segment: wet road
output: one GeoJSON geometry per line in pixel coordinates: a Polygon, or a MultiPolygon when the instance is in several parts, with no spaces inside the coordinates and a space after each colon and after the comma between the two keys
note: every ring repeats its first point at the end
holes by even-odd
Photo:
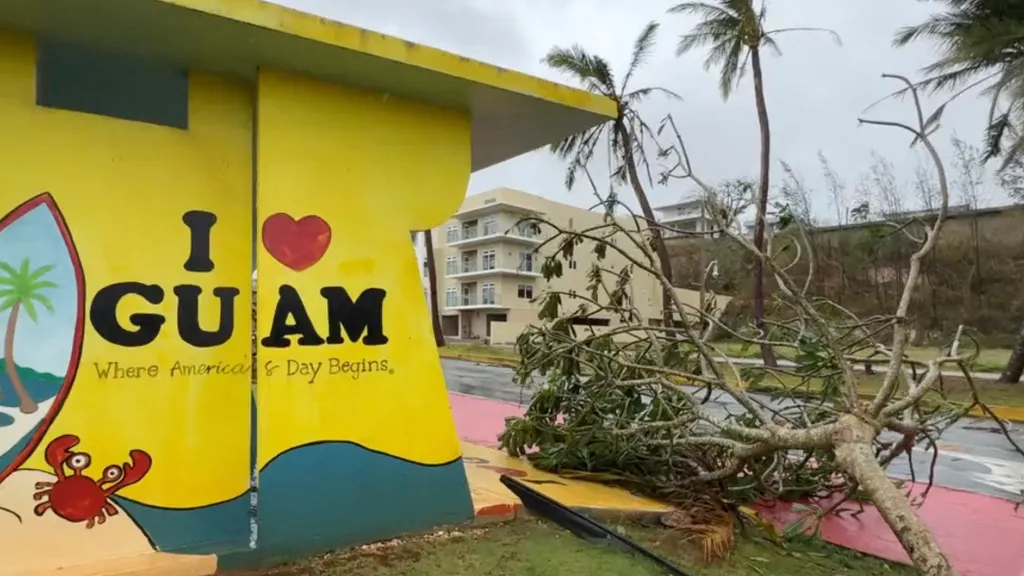
{"type": "MultiPolygon", "coordinates": [[[[1024,489],[1024,458],[1018,455],[1003,436],[994,422],[974,419],[964,419],[942,436],[936,468],[935,482],[940,486],[1017,500],[1024,489]]],[[[529,393],[512,384],[512,369],[451,359],[441,359],[448,389],[455,392],[518,404],[528,402],[529,393]]],[[[919,481],[925,480],[933,454],[916,448],[913,455],[914,467],[919,481]]],[[[902,457],[889,468],[890,476],[909,479],[909,468],[906,457],[902,457]]],[[[1019,445],[1024,446],[1024,424],[1010,422],[1011,435],[1019,445]]],[[[735,403],[730,397],[713,398],[714,410],[724,413],[727,406],[735,403]]]]}

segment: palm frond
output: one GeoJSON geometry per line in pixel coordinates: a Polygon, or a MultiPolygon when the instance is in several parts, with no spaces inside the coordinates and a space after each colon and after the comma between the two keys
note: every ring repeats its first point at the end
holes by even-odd
{"type": "Polygon", "coordinates": [[[826,34],[839,46],[843,45],[841,36],[836,32],[830,29],[817,27],[790,27],[786,28],[775,29],[764,32],[764,36],[768,37],[795,32],[821,32],[826,34]]]}
{"type": "Polygon", "coordinates": [[[739,81],[742,77],[744,68],[740,65],[745,52],[745,46],[739,42],[733,42],[729,47],[729,51],[722,59],[719,86],[723,99],[727,100],[731,94],[732,89],[739,81]]]}
{"type": "Polygon", "coordinates": [[[34,300],[40,304],[51,314],[55,313],[55,309],[53,305],[51,300],[47,297],[37,292],[33,292],[28,295],[26,301],[30,300],[34,300]]]}
{"type": "Polygon", "coordinates": [[[725,7],[708,2],[691,1],[678,4],[669,8],[668,13],[694,17],[703,21],[707,21],[731,18],[735,17],[735,14],[727,10],[725,7]]]}
{"type": "Polygon", "coordinates": [[[31,281],[35,281],[37,280],[49,272],[55,267],[51,264],[47,264],[38,268],[30,274],[28,279],[31,281]]]}
{"type": "Polygon", "coordinates": [[[0,270],[9,277],[16,277],[19,275],[18,271],[9,264],[0,260],[0,270]]]}
{"type": "Polygon", "coordinates": [[[26,298],[22,298],[20,301],[22,308],[27,314],[32,321],[35,322],[38,320],[38,315],[34,305],[31,299],[26,298]]]}
{"type": "Polygon", "coordinates": [[[616,97],[615,80],[608,63],[603,58],[589,54],[585,49],[578,45],[574,45],[568,48],[555,47],[550,50],[543,60],[545,64],[554,69],[573,76],[587,91],[612,98],[616,97]]]}
{"type": "Polygon", "coordinates": [[[656,42],[657,33],[660,26],[657,22],[651,21],[645,27],[635,41],[632,56],[620,88],[620,98],[622,98],[634,73],[640,69],[646,62],[656,42]]]}
{"type": "Polygon", "coordinates": [[[16,304],[20,301],[20,297],[17,295],[9,295],[5,297],[0,302],[0,312],[6,311],[11,309],[16,304]]]}

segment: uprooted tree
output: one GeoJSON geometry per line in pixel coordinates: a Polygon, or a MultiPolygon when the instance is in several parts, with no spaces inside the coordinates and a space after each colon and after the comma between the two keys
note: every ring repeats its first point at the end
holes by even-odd
{"type": "Polygon", "coordinates": [[[981,405],[966,365],[978,348],[964,333],[940,356],[923,363],[906,358],[909,304],[920,280],[922,262],[935,245],[950,201],[944,165],[930,139],[940,115],[925,116],[912,83],[902,76],[885,76],[906,83],[916,105],[913,124],[863,119],[861,123],[904,130],[925,149],[936,170],[939,192],[938,215],[893,228],[917,241],[897,310],[861,319],[834,303],[807,295],[813,272],[800,284],[786,272],[812,250],[799,220],[782,211],[780,223],[797,228],[795,234],[769,236],[762,251],[729,224],[717,192],[694,173],[682,138],[670,116],[662,125],[673,141],[659,146],[660,157],[670,163],[666,170],[690,179],[702,192],[708,213],[716,219],[716,231],[762,262],[779,286],[776,308],[786,310],[760,330],[752,326],[738,332],[719,322],[715,311],[686,304],[662,272],[647,237],[653,224],[642,218],[618,216],[615,198],[600,198],[607,215],[602,225],[571,231],[541,219],[529,219],[552,231],[542,270],[548,280],[560,276],[563,263],[580,250],[592,250],[595,256],[586,295],[549,290],[542,297],[541,323],[526,330],[516,344],[521,359],[516,381],[535,390],[525,416],[508,420],[501,446],[514,456],[527,455],[541,469],[619,484],[675,504],[680,510],[676,523],[699,534],[711,556],[729,543],[740,505],[763,500],[809,498],[817,502],[816,517],[844,511],[843,502],[866,500],[875,505],[916,566],[928,576],[949,576],[955,572],[902,488],[887,477],[886,466],[920,446],[937,455],[936,438],[973,407],[947,401],[939,385],[943,369],[959,368],[974,391],[974,404],[981,405]],[[710,341],[711,328],[754,346],[769,345],[795,359],[794,367],[737,366],[710,341]],[[633,284],[651,276],[672,298],[673,325],[650,325],[640,316],[633,298],[633,284]],[[867,376],[854,368],[865,352],[888,358],[881,385],[870,399],[863,398],[861,384],[867,376]],[[587,319],[610,316],[618,320],[604,329],[587,319]],[[881,333],[893,335],[887,346],[875,338],[881,333]],[[751,393],[754,386],[772,393],[751,393]]]}

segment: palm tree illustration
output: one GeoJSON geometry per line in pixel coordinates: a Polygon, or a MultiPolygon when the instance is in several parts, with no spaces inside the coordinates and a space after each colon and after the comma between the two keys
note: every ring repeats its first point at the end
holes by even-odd
{"type": "Polygon", "coordinates": [[[19,400],[21,412],[25,414],[34,413],[39,407],[25,387],[18,372],[14,357],[14,339],[20,313],[22,309],[34,323],[38,320],[37,305],[41,305],[52,314],[55,310],[50,300],[41,293],[44,289],[56,288],[58,284],[41,279],[53,269],[53,265],[45,265],[32,270],[29,259],[24,259],[18,269],[5,262],[0,262],[0,312],[10,311],[6,329],[3,353],[6,372],[19,400]]]}

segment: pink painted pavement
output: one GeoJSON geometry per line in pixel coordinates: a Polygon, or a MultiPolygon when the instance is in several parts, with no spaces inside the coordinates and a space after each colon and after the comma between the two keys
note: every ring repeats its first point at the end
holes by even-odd
{"type": "MultiPolygon", "coordinates": [[[[934,534],[961,576],[1024,576],[1024,551],[1015,548],[1024,541],[1024,509],[1016,514],[1013,503],[995,497],[934,486],[918,512],[934,534]]],[[[909,562],[905,554],[888,527],[874,508],[869,508],[855,519],[847,515],[827,517],[822,529],[822,535],[828,542],[899,562],[909,562]]],[[[524,406],[450,392],[450,400],[457,430],[462,440],[495,447],[506,417],[522,415],[524,406]]],[[[761,510],[773,519],[782,524],[792,521],[799,515],[784,503],[761,510]]],[[[918,494],[924,487],[918,484],[914,489],[918,494]]]]}

